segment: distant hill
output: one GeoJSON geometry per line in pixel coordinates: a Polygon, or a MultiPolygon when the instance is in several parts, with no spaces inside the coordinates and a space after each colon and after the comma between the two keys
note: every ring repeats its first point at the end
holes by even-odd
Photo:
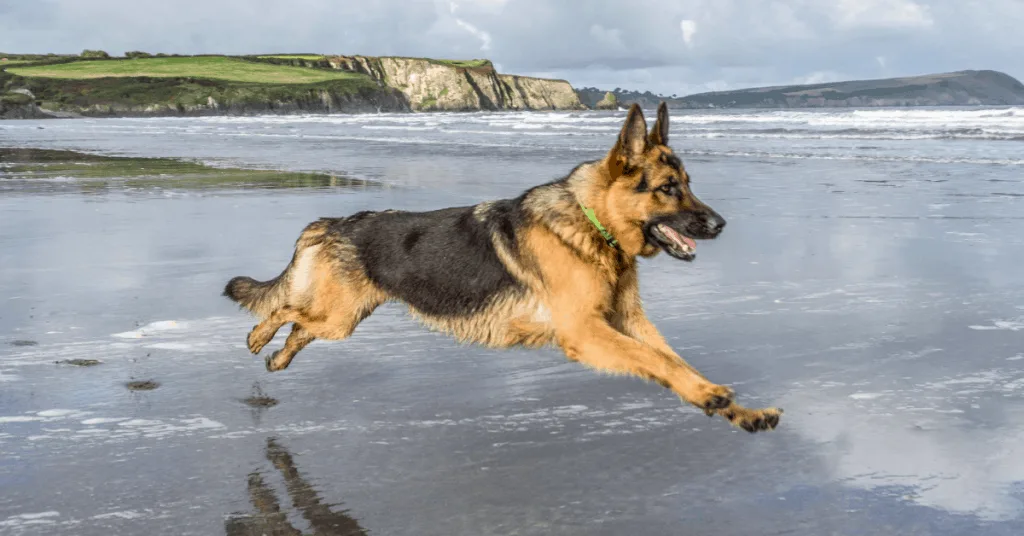
{"type": "MultiPolygon", "coordinates": [[[[703,93],[677,98],[617,89],[612,91],[621,107],[636,102],[647,109],[653,107],[663,99],[673,108],[785,108],[852,107],[1008,105],[1024,105],[1024,84],[1007,74],[990,70],[970,70],[956,72],[897,78],[837,82],[818,84],[765,87],[703,93]]],[[[578,91],[581,102],[590,106],[594,94],[604,95],[604,91],[593,88],[584,88],[578,91]]]]}
{"type": "Polygon", "coordinates": [[[585,87],[576,89],[577,95],[581,103],[589,108],[594,109],[598,108],[597,104],[604,99],[607,93],[611,93],[615,97],[615,101],[620,106],[627,107],[633,103],[638,103],[644,108],[656,108],[662,100],[670,101],[677,100],[670,97],[655,94],[649,91],[644,92],[625,90],[618,88],[611,90],[604,90],[592,87],[585,87]]]}
{"type": "Polygon", "coordinates": [[[705,93],[687,96],[679,103],[686,107],[701,108],[712,107],[735,108],[741,107],[766,108],[841,107],[972,105],[1024,105],[1024,84],[1004,73],[988,70],[980,70],[874,80],[851,81],[819,84],[769,87],[705,93]]]}

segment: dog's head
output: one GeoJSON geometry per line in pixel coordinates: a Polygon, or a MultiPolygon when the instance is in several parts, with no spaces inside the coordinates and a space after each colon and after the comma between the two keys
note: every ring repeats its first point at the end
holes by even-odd
{"type": "Polygon", "coordinates": [[[691,181],[681,161],[668,146],[669,122],[667,105],[663,102],[659,106],[657,119],[649,135],[643,113],[636,103],[631,107],[616,144],[608,156],[607,160],[611,182],[608,186],[608,206],[615,214],[618,226],[626,226],[632,235],[638,230],[645,241],[639,255],[651,256],[661,250],[678,259],[690,261],[695,257],[696,239],[715,239],[722,231],[727,221],[695,196],[691,189],[691,181]]]}

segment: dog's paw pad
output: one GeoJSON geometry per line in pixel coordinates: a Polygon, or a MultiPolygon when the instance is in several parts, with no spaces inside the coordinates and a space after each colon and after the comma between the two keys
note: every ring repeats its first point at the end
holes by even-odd
{"type": "Polygon", "coordinates": [[[700,406],[706,413],[712,414],[716,410],[727,408],[731,405],[734,394],[730,388],[719,385],[710,385],[703,394],[703,400],[700,406]]]}
{"type": "Polygon", "coordinates": [[[742,411],[728,411],[723,413],[723,416],[736,426],[750,433],[754,433],[761,431],[773,430],[778,426],[783,410],[775,408],[770,408],[753,410],[744,408],[742,411]]]}
{"type": "Polygon", "coordinates": [[[265,367],[268,372],[273,372],[281,370],[286,367],[279,366],[276,361],[277,356],[280,352],[280,350],[274,352],[270,355],[265,358],[265,367]]]}

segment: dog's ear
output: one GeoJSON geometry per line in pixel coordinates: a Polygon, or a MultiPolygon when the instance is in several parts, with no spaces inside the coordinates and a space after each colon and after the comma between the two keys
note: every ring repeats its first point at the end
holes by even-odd
{"type": "Polygon", "coordinates": [[[616,149],[619,155],[628,159],[642,155],[647,149],[647,126],[641,109],[638,104],[633,103],[630,108],[624,124],[619,136],[616,149]]]}
{"type": "Polygon", "coordinates": [[[669,121],[668,108],[666,102],[662,101],[658,108],[656,121],[649,136],[649,143],[652,145],[668,145],[669,133],[669,121]]]}

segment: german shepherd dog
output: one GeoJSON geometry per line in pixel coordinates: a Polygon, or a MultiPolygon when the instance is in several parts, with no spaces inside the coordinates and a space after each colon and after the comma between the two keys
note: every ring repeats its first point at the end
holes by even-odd
{"type": "Polygon", "coordinates": [[[350,336],[359,323],[386,301],[402,301],[423,324],[459,339],[495,348],[559,346],[570,359],[609,373],[629,374],[657,382],[711,416],[717,414],[749,432],[776,428],[782,409],[748,409],[734,402],[732,389],[709,381],[675,352],[644,313],[638,289],[637,257],[652,257],[662,250],[676,259],[693,261],[697,239],[715,239],[724,229],[726,220],[692,194],[689,174],[668,145],[669,121],[667,106],[662,102],[650,134],[639,105],[632,105],[616,142],[603,159],[582,163],[562,179],[531,188],[516,198],[425,212],[394,211],[360,212],[343,218],[323,218],[307,226],[299,236],[291,262],[281,275],[267,282],[237,276],[227,283],[224,294],[262,319],[248,335],[248,348],[257,355],[284,324],[294,323],[283,347],[266,358],[266,369],[277,372],[288,367],[297,352],[316,339],[341,340],[350,336]]]}

